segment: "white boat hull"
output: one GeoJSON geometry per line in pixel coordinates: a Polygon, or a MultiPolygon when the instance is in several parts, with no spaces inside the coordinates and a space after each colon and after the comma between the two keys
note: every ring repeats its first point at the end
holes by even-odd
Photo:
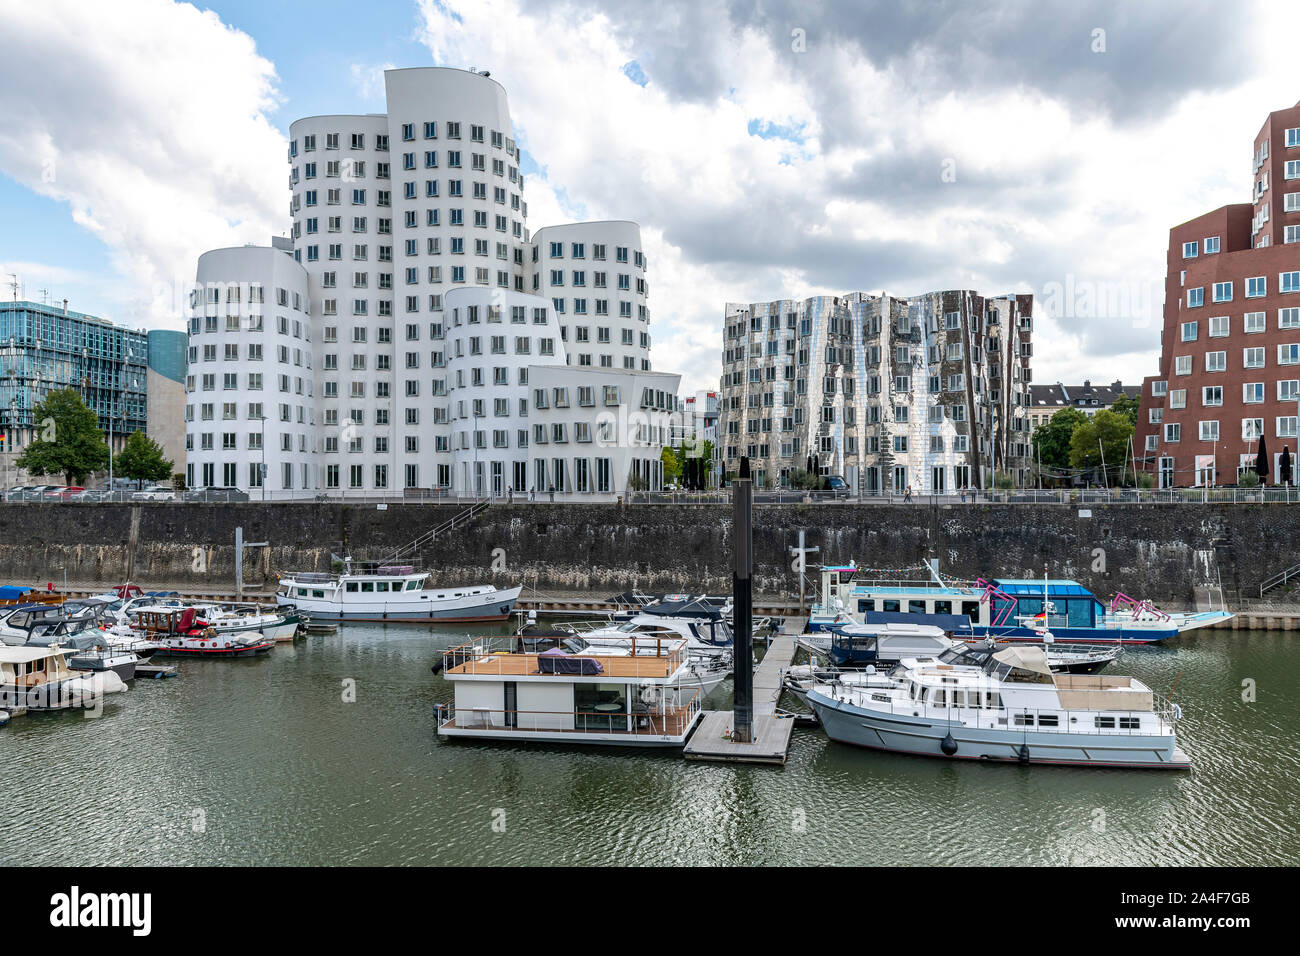
{"type": "Polygon", "coordinates": [[[398,600],[360,599],[355,595],[344,595],[344,599],[319,599],[295,594],[288,597],[277,593],[277,604],[293,605],[314,621],[362,621],[416,623],[448,623],[504,620],[508,618],[522,590],[522,585],[511,588],[466,589],[459,597],[437,598],[435,591],[400,592],[398,600]]]}
{"type": "Polygon", "coordinates": [[[1004,763],[1023,763],[1021,747],[1027,748],[1027,762],[1079,766],[1173,769],[1190,769],[1190,761],[1170,735],[1138,734],[1087,734],[1020,728],[973,727],[959,720],[948,720],[926,715],[912,716],[895,710],[887,713],[833,699],[814,689],[807,694],[806,702],[815,712],[830,739],[857,746],[909,754],[1004,763]],[[944,753],[943,742],[949,734],[956,746],[954,753],[944,753]]]}

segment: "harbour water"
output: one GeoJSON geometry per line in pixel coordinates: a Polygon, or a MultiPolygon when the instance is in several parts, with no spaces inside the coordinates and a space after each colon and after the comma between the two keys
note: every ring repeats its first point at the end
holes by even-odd
{"type": "Polygon", "coordinates": [[[978,765],[861,751],[830,743],[818,729],[796,728],[788,764],[783,768],[688,763],[678,753],[440,742],[434,731],[433,704],[452,698],[450,685],[429,671],[443,647],[463,641],[467,628],[350,625],[243,661],[181,661],[179,679],[137,682],[94,720],[77,713],[27,715],[0,730],[7,769],[0,829],[0,863],[21,864],[995,864],[1087,865],[1296,864],[1300,854],[1300,636],[1276,632],[1209,632],[1185,637],[1166,648],[1130,649],[1114,667],[1166,693],[1177,679],[1180,744],[1194,759],[1191,773],[978,765]]]}

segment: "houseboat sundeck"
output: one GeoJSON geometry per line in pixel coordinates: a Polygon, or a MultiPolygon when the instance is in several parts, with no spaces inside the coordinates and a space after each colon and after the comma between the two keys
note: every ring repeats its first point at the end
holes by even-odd
{"type": "Polygon", "coordinates": [[[419,572],[409,565],[387,565],[347,561],[341,574],[302,572],[281,577],[276,594],[277,603],[282,606],[292,604],[315,621],[349,621],[435,622],[444,623],[506,620],[509,616],[522,588],[498,588],[492,585],[483,585],[427,588],[430,572],[419,572]]]}
{"type": "Polygon", "coordinates": [[[553,640],[545,651],[537,640],[518,636],[481,639],[446,650],[439,671],[456,687],[453,705],[440,705],[438,733],[445,737],[594,744],[641,747],[681,747],[700,718],[701,692],[689,685],[687,641],[677,639],[629,637],[622,648],[611,646],[575,652],[553,640]]]}
{"type": "Polygon", "coordinates": [[[929,581],[908,581],[862,578],[856,565],[822,567],[820,597],[809,618],[809,631],[820,631],[837,624],[862,623],[867,612],[960,615],[969,618],[972,636],[1019,642],[1039,643],[1043,628],[1048,628],[1059,643],[1138,644],[1161,642],[1180,633],[1230,620],[1234,615],[1226,610],[1180,613],[1162,611],[1149,602],[1118,593],[1107,606],[1079,583],[1071,580],[981,578],[970,584],[943,580],[932,561],[929,581]]]}
{"type": "Polygon", "coordinates": [[[1177,745],[1173,724],[1180,715],[1176,704],[1158,708],[1151,689],[1133,677],[1052,674],[1041,648],[1016,646],[997,651],[979,668],[908,659],[898,665],[888,686],[863,686],[835,681],[811,686],[805,698],[831,739],[857,746],[913,754],[993,762],[1062,764],[1078,766],[1188,769],[1191,761],[1177,745]]]}

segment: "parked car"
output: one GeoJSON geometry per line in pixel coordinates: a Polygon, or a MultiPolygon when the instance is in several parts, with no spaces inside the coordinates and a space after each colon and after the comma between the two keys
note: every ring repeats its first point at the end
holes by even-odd
{"type": "Polygon", "coordinates": [[[209,487],[193,489],[185,492],[181,500],[185,501],[208,502],[246,502],[250,500],[249,495],[240,489],[232,487],[209,487]]]}
{"type": "Polygon", "coordinates": [[[84,489],[69,496],[66,500],[77,502],[97,502],[109,500],[110,493],[106,490],[102,489],[84,489]]]}
{"type": "Polygon", "coordinates": [[[175,496],[173,489],[159,485],[153,485],[131,493],[130,500],[143,502],[154,501],[169,501],[174,500],[175,496]]]}
{"type": "Polygon", "coordinates": [[[45,495],[50,491],[55,489],[59,486],[51,485],[38,485],[29,487],[24,493],[21,500],[26,501],[41,501],[45,499],[45,495]]]}
{"type": "Polygon", "coordinates": [[[81,486],[55,486],[46,491],[43,497],[45,501],[67,501],[73,495],[87,490],[81,486]]]}
{"type": "Polygon", "coordinates": [[[836,475],[829,475],[827,481],[829,486],[828,490],[832,493],[835,498],[848,498],[851,493],[850,487],[842,476],[836,475]]]}
{"type": "Polygon", "coordinates": [[[26,493],[30,490],[32,486],[16,486],[6,490],[4,494],[4,500],[9,501],[20,501],[24,500],[26,493]]]}

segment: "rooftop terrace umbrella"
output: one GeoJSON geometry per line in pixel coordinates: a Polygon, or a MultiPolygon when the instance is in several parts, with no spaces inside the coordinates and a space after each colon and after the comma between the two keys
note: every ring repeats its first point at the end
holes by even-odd
{"type": "Polygon", "coordinates": [[[1279,462],[1279,475],[1280,479],[1283,484],[1289,484],[1292,477],[1292,467],[1289,446],[1284,445],[1281,454],[1279,462]]]}
{"type": "Polygon", "coordinates": [[[1259,438],[1259,446],[1254,469],[1260,479],[1261,485],[1265,482],[1269,473],[1269,461],[1266,449],[1265,435],[1262,432],[1259,438]]]}

